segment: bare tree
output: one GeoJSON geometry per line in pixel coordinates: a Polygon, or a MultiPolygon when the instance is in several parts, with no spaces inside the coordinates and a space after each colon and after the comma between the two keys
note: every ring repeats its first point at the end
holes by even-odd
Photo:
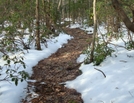
{"type": "Polygon", "coordinates": [[[40,41],[40,29],[39,16],[39,0],[36,0],[36,42],[37,50],[41,50],[40,41]]]}
{"type": "Polygon", "coordinates": [[[94,25],[93,38],[92,44],[91,47],[92,45],[91,49],[90,60],[90,62],[93,62],[94,55],[95,41],[96,36],[97,32],[97,22],[96,9],[96,0],[94,0],[93,3],[93,13],[94,17],[93,15],[94,19],[94,25]]]}
{"type": "Polygon", "coordinates": [[[134,32],[134,23],[132,22],[131,21],[125,12],[122,8],[120,2],[117,0],[111,0],[112,2],[112,4],[115,10],[119,15],[119,16],[122,20],[126,26],[130,31],[134,32]]]}

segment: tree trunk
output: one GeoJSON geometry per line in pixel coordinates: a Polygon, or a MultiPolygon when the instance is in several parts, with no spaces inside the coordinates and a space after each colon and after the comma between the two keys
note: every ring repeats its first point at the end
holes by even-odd
{"type": "Polygon", "coordinates": [[[94,26],[93,37],[93,41],[91,46],[93,46],[91,48],[90,61],[91,62],[95,61],[94,60],[94,54],[95,44],[95,40],[97,32],[97,23],[96,10],[96,0],[94,0],[93,3],[93,8],[94,22],[94,26]]]}
{"type": "Polygon", "coordinates": [[[118,33],[120,26],[120,20],[118,15],[115,15],[114,20],[114,32],[117,33],[118,33]]]}
{"type": "Polygon", "coordinates": [[[40,41],[40,29],[39,16],[39,0],[36,0],[36,42],[37,50],[41,50],[40,41]]]}
{"type": "Polygon", "coordinates": [[[71,13],[70,15],[71,11],[70,13],[71,6],[70,8],[71,0],[69,0],[69,18],[68,16],[69,20],[69,28],[71,25],[71,19],[70,21],[71,17],[71,13]]]}
{"type": "MultiPolygon", "coordinates": [[[[61,15],[62,15],[61,17],[64,21],[65,17],[65,8],[62,8],[62,12],[61,15]]],[[[62,6],[66,5],[65,4],[65,1],[63,0],[62,2],[62,6]]]]}
{"type": "Polygon", "coordinates": [[[49,33],[51,29],[50,18],[50,5],[49,1],[46,1],[44,0],[44,5],[45,17],[46,21],[45,19],[46,23],[46,28],[47,26],[46,30],[47,28],[47,33],[45,34],[49,35],[51,33],[49,33]]]}
{"type": "Polygon", "coordinates": [[[106,18],[107,27],[107,31],[110,33],[113,32],[114,22],[114,16],[112,15],[108,15],[106,18]]]}
{"type": "Polygon", "coordinates": [[[122,20],[126,26],[130,31],[134,32],[134,23],[132,22],[131,21],[128,17],[124,10],[122,8],[118,0],[111,0],[112,2],[112,4],[115,10],[119,15],[119,16],[122,20]]]}
{"type": "Polygon", "coordinates": [[[132,22],[134,23],[134,10],[132,10],[133,20],[132,22]]]}
{"type": "Polygon", "coordinates": [[[59,0],[58,3],[58,8],[57,8],[59,11],[62,3],[62,0],[59,0]]]}

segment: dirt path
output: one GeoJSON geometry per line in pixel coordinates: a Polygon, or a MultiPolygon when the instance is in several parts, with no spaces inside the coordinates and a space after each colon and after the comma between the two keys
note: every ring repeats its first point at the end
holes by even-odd
{"type": "Polygon", "coordinates": [[[30,103],[28,102],[35,103],[83,103],[83,101],[81,98],[81,94],[76,92],[74,89],[69,89],[65,87],[63,82],[67,82],[66,81],[75,79],[77,76],[81,74],[81,70],[80,72],[78,68],[79,68],[80,64],[77,64],[76,61],[79,56],[86,47],[88,46],[89,42],[89,38],[91,38],[91,35],[88,35],[83,31],[77,28],[76,29],[72,29],[66,28],[65,31],[70,35],[74,37],[75,38],[71,40],[70,39],[68,44],[63,45],[63,47],[59,49],[56,53],[52,54],[50,57],[40,61],[34,68],[33,66],[33,74],[30,79],[35,80],[37,81],[35,82],[29,82],[28,85],[28,90],[29,90],[28,94],[29,94],[25,100],[23,100],[23,103],[30,103]],[[32,90],[39,95],[39,96],[33,99],[29,99],[32,98],[31,92],[30,91],[32,90]]]}

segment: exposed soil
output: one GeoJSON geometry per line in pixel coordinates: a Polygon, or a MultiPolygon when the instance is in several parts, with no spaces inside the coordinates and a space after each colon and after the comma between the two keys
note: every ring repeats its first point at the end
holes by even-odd
{"type": "Polygon", "coordinates": [[[63,45],[63,47],[59,49],[56,53],[52,54],[50,57],[40,61],[37,65],[33,67],[33,74],[30,79],[35,80],[37,81],[35,82],[29,82],[28,85],[28,94],[24,101],[23,99],[22,102],[25,103],[83,103],[83,101],[81,98],[81,94],[77,92],[77,91],[73,89],[69,89],[64,86],[65,85],[64,82],[75,79],[75,78],[81,74],[81,72],[79,69],[79,67],[81,63],[77,63],[76,61],[79,56],[85,48],[89,45],[92,38],[92,36],[87,34],[83,31],[77,28],[74,29],[66,28],[64,29],[66,33],[74,37],[73,39],[69,40],[68,44],[63,45]],[[31,96],[33,96],[31,90],[38,94],[38,96],[34,98],[31,96]]]}

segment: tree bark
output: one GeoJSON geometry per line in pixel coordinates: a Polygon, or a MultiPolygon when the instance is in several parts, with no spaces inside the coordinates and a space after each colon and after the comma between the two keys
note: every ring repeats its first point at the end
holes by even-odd
{"type": "Polygon", "coordinates": [[[90,61],[91,62],[95,61],[94,60],[94,54],[95,44],[95,40],[97,32],[97,22],[96,9],[96,0],[94,0],[93,3],[93,13],[94,17],[93,15],[94,19],[94,26],[93,37],[93,41],[91,46],[93,46],[91,48],[90,61]]]}
{"type": "Polygon", "coordinates": [[[131,21],[125,12],[122,8],[118,0],[111,0],[112,2],[112,4],[115,10],[119,15],[119,16],[122,20],[126,26],[130,31],[134,32],[134,23],[132,22],[131,21]]]}
{"type": "Polygon", "coordinates": [[[132,22],[134,23],[134,10],[132,10],[133,20],[132,22]]]}
{"type": "Polygon", "coordinates": [[[40,28],[39,25],[40,27],[39,18],[39,0],[36,0],[36,42],[37,50],[41,50],[40,41],[40,28]]]}
{"type": "MultiPolygon", "coordinates": [[[[50,6],[49,3],[50,5],[49,1],[44,1],[45,6],[44,4],[45,8],[45,13],[46,17],[45,15],[46,20],[46,24],[47,30],[50,31],[51,27],[50,20],[50,12],[49,14],[50,10],[50,6]]],[[[47,35],[49,34],[49,33],[48,31],[47,35]]]]}
{"type": "Polygon", "coordinates": [[[62,4],[62,0],[59,0],[58,3],[58,8],[57,8],[59,11],[62,4]]]}

